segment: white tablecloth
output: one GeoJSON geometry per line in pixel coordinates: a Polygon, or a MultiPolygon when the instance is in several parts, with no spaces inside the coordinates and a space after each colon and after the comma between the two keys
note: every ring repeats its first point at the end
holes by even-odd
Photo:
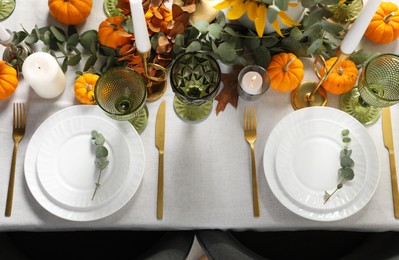
{"type": "MultiPolygon", "coordinates": [[[[23,165],[27,146],[31,137],[40,124],[55,112],[67,107],[79,104],[74,97],[73,85],[75,78],[74,69],[82,69],[78,67],[68,69],[66,90],[60,97],[48,100],[38,97],[22,78],[14,95],[8,99],[0,102],[0,211],[5,208],[13,142],[11,137],[12,131],[12,102],[26,102],[28,107],[28,120],[26,134],[19,147],[16,172],[15,190],[12,216],[7,218],[0,214],[0,230],[63,230],[106,229],[227,229],[286,230],[319,229],[368,230],[376,231],[399,230],[399,220],[394,219],[393,213],[388,154],[383,144],[380,118],[375,124],[366,127],[377,146],[381,168],[381,175],[377,190],[369,203],[356,214],[344,220],[323,223],[305,219],[287,210],[276,198],[270,190],[264,175],[262,158],[265,145],[269,135],[275,125],[287,114],[294,111],[291,106],[289,93],[282,93],[269,89],[263,97],[251,105],[257,106],[258,122],[258,138],[255,145],[260,193],[261,217],[253,218],[250,167],[250,151],[243,134],[243,108],[247,103],[240,98],[237,110],[228,104],[225,111],[216,116],[215,107],[210,116],[203,122],[195,124],[185,123],[177,117],[173,109],[172,102],[173,94],[169,86],[162,99],[148,104],[149,114],[148,125],[141,136],[144,145],[146,161],[144,177],[138,191],[128,204],[116,213],[103,219],[89,222],[75,222],[62,219],[46,211],[35,199],[30,192],[25,181],[23,165]],[[155,122],[156,112],[160,103],[164,98],[167,103],[166,122],[164,219],[156,220],[156,207],[158,152],[154,144],[155,122]]],[[[12,16],[1,23],[9,30],[21,30],[22,26],[29,31],[36,25],[40,27],[51,24],[62,26],[49,15],[47,1],[24,0],[17,2],[17,6],[12,16]]],[[[92,28],[96,29],[105,16],[103,9],[103,1],[94,0],[92,13],[85,23],[77,27],[80,32],[92,28]]],[[[360,45],[370,51],[399,53],[398,41],[383,45],[373,45],[364,38],[360,45]]],[[[399,106],[391,107],[395,146],[399,148],[399,106]]],[[[305,80],[317,80],[311,68],[311,60],[303,59],[306,67],[305,80]]],[[[338,97],[330,94],[328,106],[337,107],[338,97]]],[[[399,163],[399,152],[395,159],[399,163]]]]}

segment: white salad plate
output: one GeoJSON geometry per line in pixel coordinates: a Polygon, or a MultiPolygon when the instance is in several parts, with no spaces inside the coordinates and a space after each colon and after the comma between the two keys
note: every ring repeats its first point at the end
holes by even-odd
{"type": "Polygon", "coordinates": [[[380,168],[378,153],[375,145],[364,126],[351,116],[335,108],[323,107],[311,107],[296,111],[288,115],[279,122],[272,131],[265,146],[263,162],[266,179],[273,193],[284,206],[296,214],[308,219],[320,221],[333,221],[347,218],[362,209],[371,199],[378,185],[380,168]],[[348,148],[352,150],[351,157],[355,163],[353,168],[355,175],[353,180],[348,181],[325,203],[325,191],[331,194],[335,189],[340,181],[338,173],[340,167],[340,152],[344,147],[341,131],[348,128],[351,141],[348,148]]]}
{"type": "Polygon", "coordinates": [[[144,171],[144,151],[140,136],[131,124],[127,122],[114,120],[106,116],[103,111],[96,106],[77,105],[58,111],[43,122],[33,135],[28,145],[25,160],[25,179],[32,194],[41,206],[51,213],[61,218],[74,221],[90,221],[106,217],[121,209],[135,194],[142,180],[144,171]],[[105,145],[109,152],[107,158],[110,164],[103,170],[100,181],[101,184],[92,200],[99,169],[95,167],[95,146],[90,142],[91,130],[95,130],[104,135],[106,141],[105,145]]]}

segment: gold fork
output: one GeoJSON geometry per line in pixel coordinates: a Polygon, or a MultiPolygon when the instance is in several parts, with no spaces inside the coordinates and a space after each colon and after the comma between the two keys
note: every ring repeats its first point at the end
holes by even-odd
{"type": "Polygon", "coordinates": [[[18,147],[19,143],[22,139],[25,133],[26,121],[26,109],[24,103],[13,103],[13,131],[12,136],[14,143],[11,168],[10,175],[6,205],[5,216],[7,217],[11,216],[13,197],[14,190],[15,170],[17,154],[18,147]]]}
{"type": "Polygon", "coordinates": [[[248,110],[245,106],[244,113],[244,133],[246,141],[249,143],[251,149],[252,179],[253,202],[253,209],[255,218],[260,216],[259,204],[258,185],[256,170],[255,153],[254,148],[254,144],[256,140],[256,109],[249,107],[248,110]]]}

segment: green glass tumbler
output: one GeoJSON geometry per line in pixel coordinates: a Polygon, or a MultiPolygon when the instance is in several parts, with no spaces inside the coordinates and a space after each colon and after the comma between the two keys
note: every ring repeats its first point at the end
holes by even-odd
{"type": "Polygon", "coordinates": [[[199,121],[204,119],[211,113],[213,106],[213,99],[217,94],[220,87],[221,75],[220,67],[215,59],[211,56],[205,53],[197,52],[187,52],[178,57],[172,66],[170,74],[171,85],[172,89],[175,94],[173,105],[176,113],[181,119],[191,121],[199,121]]]}
{"type": "Polygon", "coordinates": [[[364,65],[358,82],[358,86],[352,89],[351,91],[341,95],[340,100],[340,109],[355,117],[358,121],[365,125],[373,123],[379,118],[382,108],[393,105],[399,102],[399,56],[394,54],[380,54],[373,58],[364,65]]]}
{"type": "Polygon", "coordinates": [[[116,120],[125,120],[130,122],[134,126],[138,133],[142,132],[146,126],[148,121],[148,109],[146,105],[147,92],[145,80],[142,75],[132,69],[121,67],[114,67],[103,73],[97,81],[94,91],[97,105],[110,117],[116,120]]]}

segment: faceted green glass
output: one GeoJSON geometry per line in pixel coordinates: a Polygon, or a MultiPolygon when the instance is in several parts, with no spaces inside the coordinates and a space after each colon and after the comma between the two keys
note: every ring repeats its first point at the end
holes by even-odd
{"type": "Polygon", "coordinates": [[[13,12],[15,8],[16,4],[15,0],[0,0],[0,20],[4,20],[10,16],[13,12]]]}
{"type": "Polygon", "coordinates": [[[110,117],[117,120],[125,120],[130,122],[140,134],[143,131],[147,124],[148,118],[148,109],[146,105],[146,96],[147,98],[146,84],[144,78],[138,73],[132,69],[121,67],[115,67],[108,70],[100,76],[96,84],[94,92],[97,105],[110,117]]]}
{"type": "Polygon", "coordinates": [[[370,124],[376,121],[379,117],[381,113],[381,108],[393,105],[399,102],[399,56],[392,54],[381,54],[368,61],[363,69],[358,82],[358,87],[342,95],[340,99],[340,109],[346,112],[354,117],[364,124],[370,124]]]}
{"type": "Polygon", "coordinates": [[[207,54],[198,52],[187,52],[176,59],[172,67],[170,75],[172,89],[175,93],[174,104],[175,111],[180,118],[191,121],[198,121],[207,117],[211,112],[213,105],[213,100],[219,90],[221,78],[220,68],[216,60],[211,56],[207,54]]]}

